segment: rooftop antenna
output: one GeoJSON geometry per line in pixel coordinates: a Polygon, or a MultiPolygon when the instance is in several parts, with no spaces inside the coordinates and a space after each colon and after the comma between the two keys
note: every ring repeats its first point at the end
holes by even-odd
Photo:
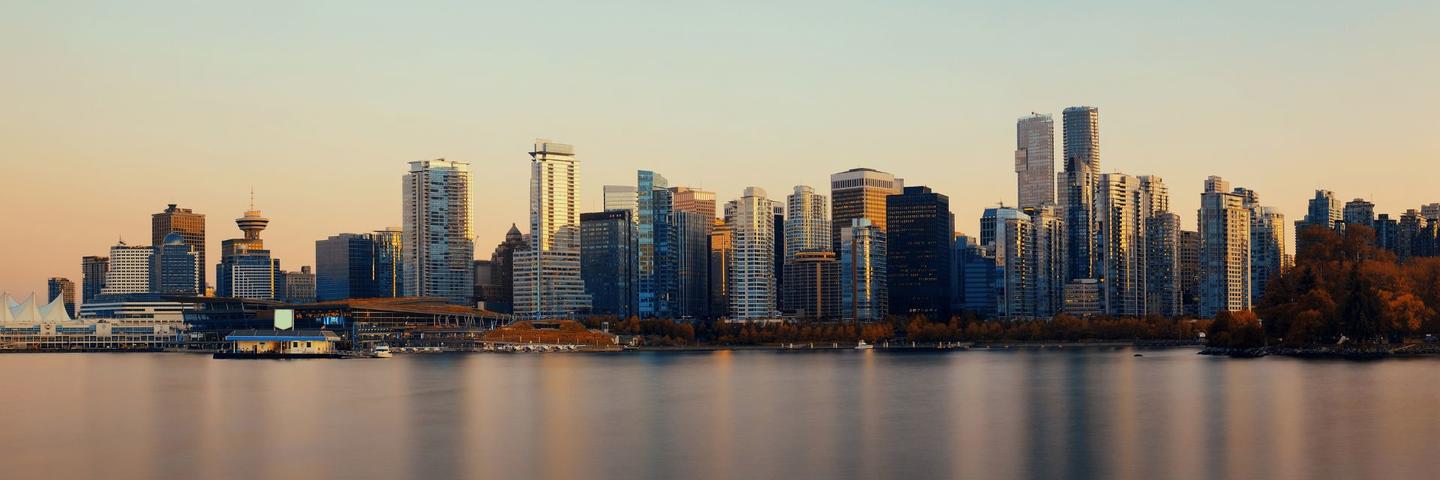
{"type": "Polygon", "coordinates": [[[250,210],[255,210],[254,207],[254,193],[253,184],[250,188],[250,210]]]}

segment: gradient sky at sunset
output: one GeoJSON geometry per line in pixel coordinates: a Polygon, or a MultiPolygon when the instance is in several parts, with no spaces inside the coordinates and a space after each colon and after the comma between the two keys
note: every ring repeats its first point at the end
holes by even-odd
{"type": "Polygon", "coordinates": [[[982,208],[1015,198],[1014,121],[1032,111],[1055,114],[1070,104],[1100,107],[1102,170],[1159,175],[1170,184],[1173,207],[1191,230],[1204,177],[1215,174],[1252,189],[1294,221],[1317,186],[1333,190],[1344,199],[1366,196],[1393,215],[1440,199],[1440,1],[1415,1],[1115,2],[854,2],[850,1],[608,2],[563,1],[447,2],[418,7],[398,2],[28,2],[0,0],[0,203],[8,220],[0,234],[0,289],[19,295],[43,290],[50,275],[80,280],[80,256],[105,254],[118,237],[149,244],[149,215],[174,202],[207,214],[212,279],[220,241],[240,235],[232,220],[244,211],[253,185],[257,207],[273,220],[263,236],[286,270],[314,264],[313,241],[336,233],[368,231],[400,223],[401,179],[408,161],[438,157],[473,162],[477,253],[485,258],[513,221],[525,225],[530,141],[539,136],[574,144],[582,161],[584,211],[600,209],[601,184],[633,183],[636,168],[655,169],[677,184],[713,190],[725,201],[756,184],[778,198],[800,183],[828,192],[828,174],[859,165],[885,170],[950,195],[959,230],[975,233],[982,208]]]}

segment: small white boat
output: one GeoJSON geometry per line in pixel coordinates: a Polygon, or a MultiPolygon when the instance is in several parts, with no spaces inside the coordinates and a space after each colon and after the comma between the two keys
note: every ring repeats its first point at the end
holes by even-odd
{"type": "Polygon", "coordinates": [[[868,344],[863,339],[858,342],[857,347],[853,347],[857,350],[869,350],[874,348],[873,345],[868,344]]]}
{"type": "Polygon", "coordinates": [[[381,344],[373,347],[370,355],[374,358],[391,358],[392,354],[388,345],[381,344]]]}

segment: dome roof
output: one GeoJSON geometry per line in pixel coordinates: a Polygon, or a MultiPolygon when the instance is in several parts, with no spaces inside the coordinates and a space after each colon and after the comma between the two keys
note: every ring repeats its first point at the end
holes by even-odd
{"type": "Polygon", "coordinates": [[[177,231],[173,231],[165,236],[162,243],[165,245],[184,245],[184,240],[183,235],[177,231]]]}

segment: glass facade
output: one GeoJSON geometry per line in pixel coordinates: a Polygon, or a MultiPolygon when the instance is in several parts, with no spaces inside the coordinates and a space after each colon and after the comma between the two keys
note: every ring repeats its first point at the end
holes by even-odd
{"type": "Polygon", "coordinates": [[[400,285],[405,296],[416,296],[442,298],[452,304],[471,305],[473,298],[473,245],[470,211],[470,175],[468,163],[438,159],[411,162],[403,183],[402,268],[400,285]]]}
{"type": "Polygon", "coordinates": [[[1081,106],[1066,108],[1063,112],[1063,137],[1065,161],[1063,172],[1060,176],[1061,205],[1065,215],[1064,222],[1069,232],[1067,240],[1068,273],[1069,279],[1095,278],[1096,259],[1092,252],[1095,223],[1094,200],[1100,176],[1098,108],[1081,106]]]}
{"type": "Polygon", "coordinates": [[[1038,207],[1043,204],[1055,203],[1054,126],[1052,118],[1048,115],[1034,114],[1017,120],[1017,144],[1014,158],[1018,184],[1018,205],[1021,209],[1038,207]]]}
{"type": "Polygon", "coordinates": [[[953,224],[947,196],[933,192],[927,186],[906,187],[902,195],[892,195],[887,198],[887,265],[890,313],[898,315],[925,315],[934,320],[941,321],[948,320],[950,308],[949,296],[952,285],[951,243],[953,235],[953,224]]]}
{"type": "Polygon", "coordinates": [[[592,314],[617,316],[623,319],[635,314],[634,267],[634,250],[636,225],[632,219],[632,209],[602,211],[581,214],[581,270],[586,292],[592,299],[592,314]]]}
{"type": "Polygon", "coordinates": [[[852,219],[849,227],[841,231],[840,271],[841,293],[841,315],[844,319],[857,322],[870,322],[883,320],[888,313],[887,242],[885,233],[863,218],[852,219]]]}

